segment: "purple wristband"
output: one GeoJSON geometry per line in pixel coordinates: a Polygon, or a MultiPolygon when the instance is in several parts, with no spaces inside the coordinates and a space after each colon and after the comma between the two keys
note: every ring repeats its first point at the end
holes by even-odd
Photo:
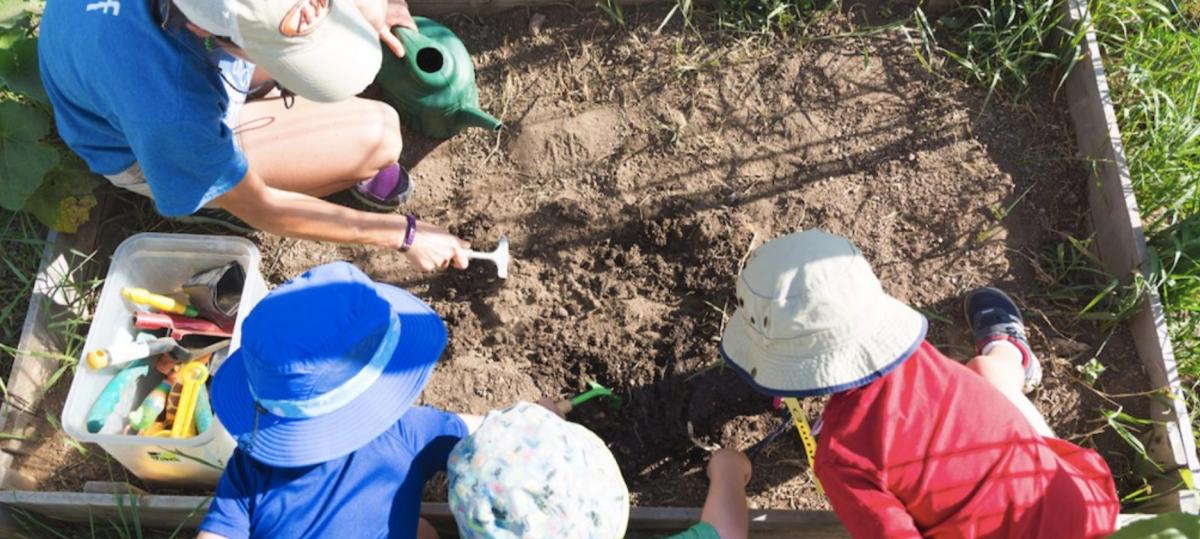
{"type": "Polygon", "coordinates": [[[406,215],[407,221],[406,234],[402,245],[399,250],[405,252],[409,251],[413,244],[415,238],[417,219],[412,213],[406,215]]]}

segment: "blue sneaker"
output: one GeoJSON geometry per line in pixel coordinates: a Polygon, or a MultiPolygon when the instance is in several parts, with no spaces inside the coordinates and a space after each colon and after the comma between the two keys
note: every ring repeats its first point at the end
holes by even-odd
{"type": "Polygon", "coordinates": [[[1042,368],[1040,362],[1033,353],[1026,336],[1026,331],[1019,308],[1011,298],[1000,290],[990,287],[983,287],[970,291],[964,299],[964,309],[967,320],[972,330],[977,353],[980,353],[987,344],[999,340],[1005,340],[1016,346],[1021,352],[1025,377],[1024,392],[1029,393],[1042,382],[1042,368]]]}

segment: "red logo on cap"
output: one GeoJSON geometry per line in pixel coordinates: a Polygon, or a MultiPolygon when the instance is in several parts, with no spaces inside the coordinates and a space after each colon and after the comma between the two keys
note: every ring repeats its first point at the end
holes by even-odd
{"type": "Polygon", "coordinates": [[[279,29],[281,34],[287,37],[297,37],[307,35],[314,31],[328,16],[330,12],[330,4],[332,0],[299,0],[282,18],[279,29]]]}

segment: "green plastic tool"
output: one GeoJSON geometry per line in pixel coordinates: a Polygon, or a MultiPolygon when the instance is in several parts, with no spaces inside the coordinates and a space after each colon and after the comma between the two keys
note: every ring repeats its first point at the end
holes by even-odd
{"type": "Polygon", "coordinates": [[[103,428],[108,418],[113,411],[121,397],[124,389],[130,382],[148,374],[150,367],[144,358],[131,363],[111,379],[94,402],[88,413],[86,420],[86,427],[89,433],[99,433],[103,428]]]}
{"type": "Polygon", "coordinates": [[[586,381],[591,388],[570,400],[571,406],[575,407],[592,399],[603,396],[611,398],[613,408],[619,407],[621,401],[620,397],[614,394],[610,389],[603,386],[593,380],[586,381]]]}

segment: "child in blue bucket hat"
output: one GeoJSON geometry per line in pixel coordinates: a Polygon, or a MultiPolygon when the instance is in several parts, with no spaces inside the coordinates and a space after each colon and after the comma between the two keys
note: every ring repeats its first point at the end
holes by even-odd
{"type": "Polygon", "coordinates": [[[433,473],[445,469],[448,455],[456,443],[469,433],[467,423],[455,414],[412,404],[426,383],[448,340],[444,322],[428,305],[402,289],[374,282],[349,263],[335,263],[316,267],[269,293],[244,321],[241,348],[220,366],[212,384],[212,403],[221,422],[239,443],[223,474],[201,530],[200,538],[437,537],[431,526],[418,517],[423,486],[433,473]]]}

